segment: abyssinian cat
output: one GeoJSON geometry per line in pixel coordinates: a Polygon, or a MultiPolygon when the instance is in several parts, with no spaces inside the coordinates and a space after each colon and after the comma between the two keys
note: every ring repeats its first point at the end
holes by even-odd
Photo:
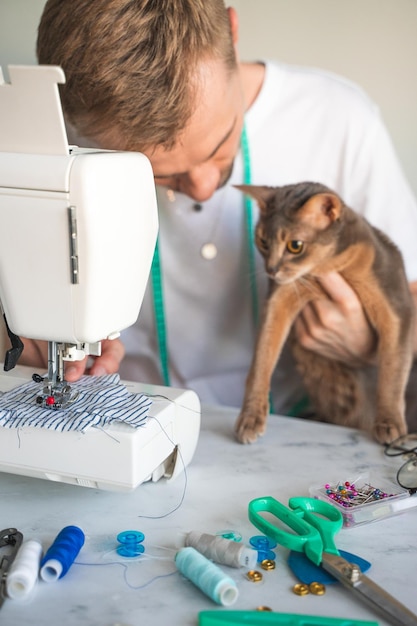
{"type": "Polygon", "coordinates": [[[415,313],[400,252],[389,238],[348,207],[336,193],[321,184],[307,182],[279,187],[241,185],[236,187],[253,198],[259,203],[260,215],[256,228],[256,245],[264,258],[266,271],[270,280],[270,290],[266,300],[251,367],[247,379],[243,406],[235,427],[238,440],[243,443],[252,443],[265,432],[269,405],[268,399],[271,377],[286,340],[290,334],[295,359],[317,418],[323,421],[369,430],[380,443],[387,443],[407,432],[404,395],[412,360],[412,343],[415,313]],[[357,293],[368,319],[378,335],[377,368],[354,368],[337,361],[332,361],[305,349],[296,341],[295,334],[290,332],[295,319],[307,302],[325,295],[317,278],[330,271],[338,271],[357,293]],[[372,395],[370,384],[376,373],[372,395]]]}

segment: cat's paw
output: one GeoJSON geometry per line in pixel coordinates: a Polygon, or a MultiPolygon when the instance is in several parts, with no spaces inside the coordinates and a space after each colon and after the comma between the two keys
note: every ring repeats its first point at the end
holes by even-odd
{"type": "Polygon", "coordinates": [[[374,437],[379,443],[384,444],[388,444],[396,439],[401,436],[407,434],[407,429],[406,424],[402,422],[398,423],[394,421],[387,421],[376,421],[373,427],[373,433],[374,437]]]}
{"type": "Polygon", "coordinates": [[[243,444],[255,443],[259,436],[263,436],[266,430],[266,417],[263,417],[252,411],[242,411],[235,425],[235,432],[238,441],[243,444]]]}

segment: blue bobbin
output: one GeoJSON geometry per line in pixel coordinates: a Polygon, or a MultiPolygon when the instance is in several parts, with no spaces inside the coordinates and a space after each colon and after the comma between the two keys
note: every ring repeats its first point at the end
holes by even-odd
{"type": "Polygon", "coordinates": [[[133,530],[127,530],[122,532],[117,535],[117,540],[121,545],[117,547],[116,551],[120,556],[129,557],[135,557],[145,552],[145,548],[142,544],[145,536],[142,532],[133,530]]]}
{"type": "Polygon", "coordinates": [[[237,531],[226,529],[228,530],[222,530],[215,533],[216,535],[221,537],[225,539],[231,540],[235,542],[241,542],[242,540],[242,535],[237,531]]]}
{"type": "Polygon", "coordinates": [[[272,549],[276,547],[277,542],[263,535],[258,535],[250,538],[249,542],[251,546],[257,550],[258,554],[258,563],[266,559],[269,560],[275,560],[276,556],[272,549]]]}

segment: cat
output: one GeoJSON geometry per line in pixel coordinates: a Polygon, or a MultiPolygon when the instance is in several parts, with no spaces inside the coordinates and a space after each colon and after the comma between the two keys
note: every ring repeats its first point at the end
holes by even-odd
{"type": "Polygon", "coordinates": [[[272,374],[286,340],[290,336],[294,356],[314,411],[315,419],[370,431],[379,443],[388,443],[407,432],[404,395],[411,366],[415,311],[400,252],[387,236],[346,205],[336,193],[320,183],[304,182],[280,187],[241,185],[235,186],[258,202],[260,214],[255,233],[256,245],[264,259],[270,287],[265,303],[252,362],[247,378],[243,405],[235,426],[236,438],[242,443],[252,443],[265,432],[269,405],[268,399],[272,374]],[[338,271],[355,291],[378,338],[376,367],[353,368],[338,361],[328,359],[302,347],[291,332],[294,320],[308,301],[325,296],[317,278],[331,271],[338,271]],[[372,377],[376,378],[372,393],[372,377]]]}

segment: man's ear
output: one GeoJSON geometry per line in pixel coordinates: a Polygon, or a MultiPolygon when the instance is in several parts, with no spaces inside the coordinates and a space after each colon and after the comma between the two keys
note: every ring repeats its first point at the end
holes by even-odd
{"type": "Polygon", "coordinates": [[[227,10],[229,18],[230,25],[232,36],[232,40],[236,50],[238,40],[238,29],[239,31],[238,16],[236,10],[232,7],[228,7],[227,10]]]}

